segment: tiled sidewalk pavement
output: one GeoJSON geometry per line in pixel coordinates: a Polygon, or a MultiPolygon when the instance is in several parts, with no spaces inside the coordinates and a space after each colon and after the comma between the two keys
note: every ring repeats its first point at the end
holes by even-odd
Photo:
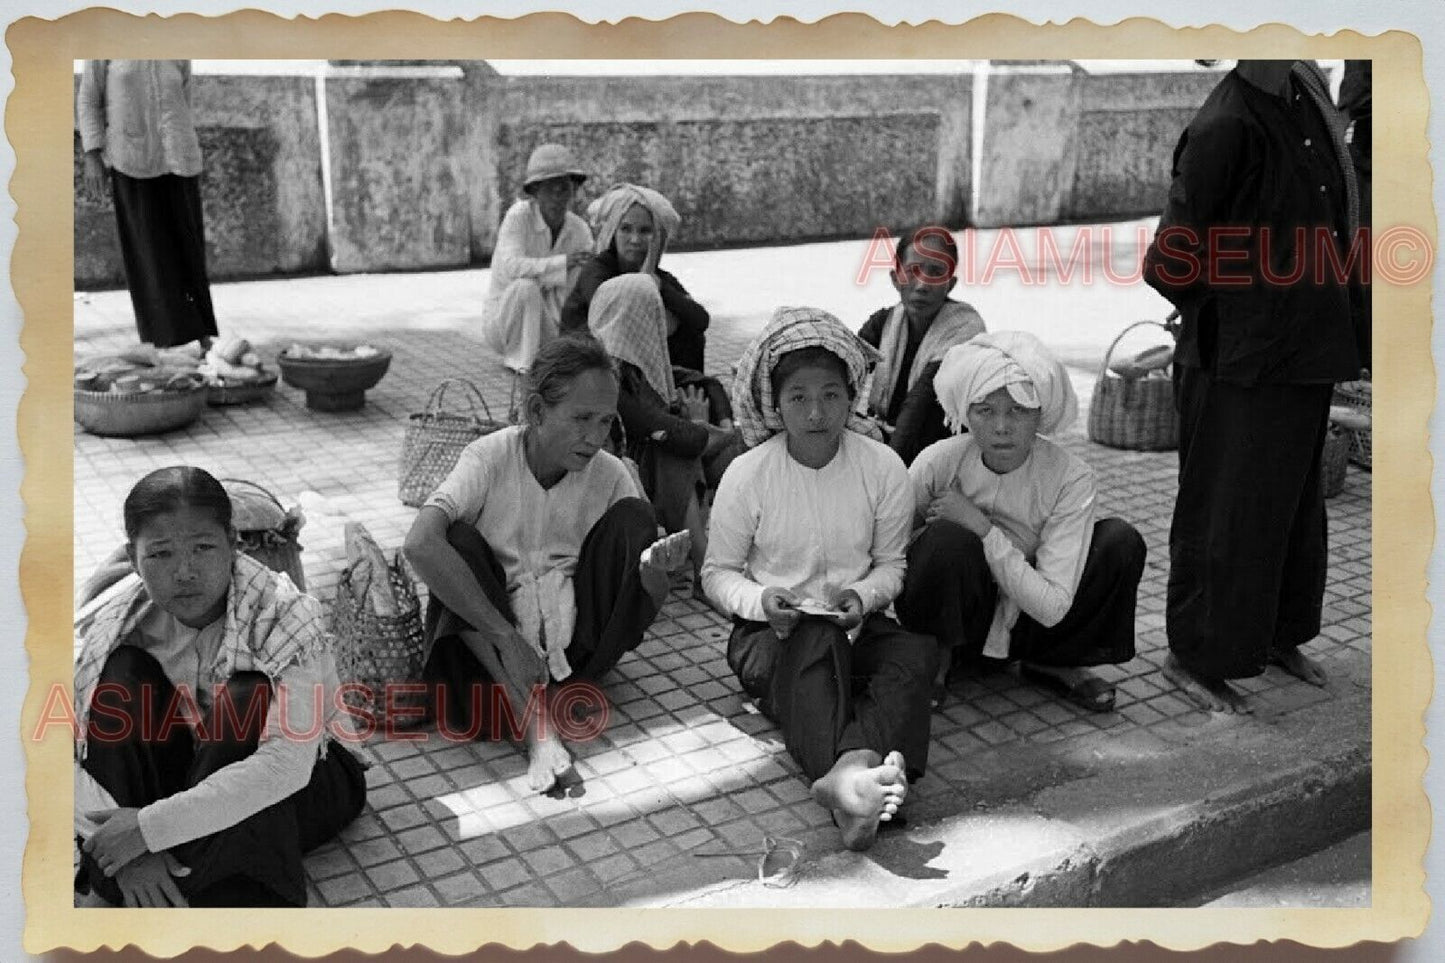
{"type": "MultiPolygon", "coordinates": [[[[368,808],[341,838],[307,860],[312,905],[541,906],[663,902],[679,878],[690,888],[755,876],[752,858],[692,855],[756,850],[765,832],[796,837],[808,844],[808,858],[838,849],[837,832],[816,804],[772,725],[745,705],[723,657],[727,623],[701,604],[674,593],[641,647],[606,681],[612,721],[601,739],[574,747],[581,784],[560,798],[527,793],[522,752],[504,743],[394,742],[375,744],[368,808]]],[[[368,527],[384,549],[398,547],[415,513],[395,499],[396,469],[405,417],[422,408],[432,387],[444,377],[469,376],[481,387],[497,417],[505,417],[511,378],[467,331],[459,313],[357,314],[358,288],[389,284],[397,291],[428,283],[428,276],[276,282],[265,318],[248,318],[236,328],[271,354],[295,337],[359,337],[394,351],[391,370],[357,414],[308,412],[300,392],[282,385],[268,404],[211,409],[190,429],[148,440],[103,439],[78,432],[75,441],[75,574],[79,581],[121,539],[120,502],[131,483],[148,469],[181,462],[260,482],[289,503],[310,488],[368,527]]],[[[1121,452],[1089,444],[1077,427],[1065,442],[1099,471],[1102,514],[1118,514],[1139,527],[1150,553],[1139,597],[1137,659],[1102,673],[1120,685],[1116,712],[1095,716],[1075,709],[1004,673],[964,683],[934,720],[929,776],[915,786],[910,818],[922,821],[967,809],[973,786],[1021,741],[1064,748],[1083,741],[1207,723],[1160,680],[1168,526],[1174,487],[1175,455],[1121,452]]],[[[1329,503],[1331,565],[1324,642],[1308,647],[1340,685],[1368,686],[1370,633],[1370,475],[1351,467],[1345,492],[1329,503]]],[[[125,293],[109,292],[76,300],[76,354],[115,349],[134,336],[125,293]]],[[[310,518],[301,536],[310,591],[328,601],[344,561],[340,518],[310,518]]],[[[1274,672],[1244,683],[1261,708],[1249,725],[1330,696],[1274,672]]],[[[715,370],[738,353],[747,325],[716,322],[709,343],[715,370]]],[[[1091,374],[1076,378],[1086,404],[1091,374]]]]}

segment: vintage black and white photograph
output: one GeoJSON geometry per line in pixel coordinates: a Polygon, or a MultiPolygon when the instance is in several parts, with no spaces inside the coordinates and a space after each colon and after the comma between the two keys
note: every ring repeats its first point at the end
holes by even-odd
{"type": "Polygon", "coordinates": [[[205,60],[82,60],[74,63],[74,906],[839,908],[970,907],[1369,908],[1372,898],[1371,60],[205,60]]]}

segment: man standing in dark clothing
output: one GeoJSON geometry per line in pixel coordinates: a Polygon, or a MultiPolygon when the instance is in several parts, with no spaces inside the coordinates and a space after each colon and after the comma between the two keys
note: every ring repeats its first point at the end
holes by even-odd
{"type": "Polygon", "coordinates": [[[1297,649],[1319,633],[1326,571],[1326,521],[1319,467],[1333,382],[1357,378],[1368,361],[1370,336],[1359,289],[1366,247],[1357,239],[1358,191],[1339,116],[1322,73],[1309,61],[1241,61],[1216,87],[1178,141],[1168,202],[1145,260],[1145,280],[1180,309],[1183,320],[1175,362],[1176,405],[1181,413],[1179,490],[1171,529],[1167,616],[1170,655],[1163,671],[1196,705],[1211,711],[1250,711],[1229,679],[1258,676],[1270,662],[1315,685],[1324,685],[1323,671],[1297,649]]]}

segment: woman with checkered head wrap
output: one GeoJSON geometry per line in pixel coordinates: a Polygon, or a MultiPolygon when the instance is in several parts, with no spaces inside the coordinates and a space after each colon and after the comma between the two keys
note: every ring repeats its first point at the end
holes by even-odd
{"type": "Polygon", "coordinates": [[[334,837],[364,806],[366,786],[361,764],[339,740],[359,740],[334,697],[339,686],[319,602],[297,590],[288,579],[236,550],[229,497],[220,483],[201,469],[180,466],[153,471],[134,486],[123,503],[128,555],[134,570],[83,604],[75,620],[80,649],[75,671],[76,750],[76,832],[84,850],[76,886],[110,903],[146,906],[306,905],[306,893],[302,854],[334,837]],[[195,720],[182,717],[185,708],[200,710],[195,720]]]}
{"type": "Polygon", "coordinates": [[[814,799],[830,811],[849,849],[866,849],[904,801],[910,779],[923,775],[929,736],[928,692],[938,656],[933,638],[905,631],[884,614],[903,584],[904,557],[913,511],[906,470],[898,456],[882,442],[850,429],[870,426],[853,410],[877,354],[831,315],[814,308],[782,308],[742,356],[733,389],[734,414],[750,450],[738,457],[724,475],[714,502],[703,585],[711,601],[735,620],[727,657],[743,688],[782,729],[785,745],[811,781],[814,799]]]}
{"type": "Polygon", "coordinates": [[[619,365],[620,385],[617,409],[625,434],[628,454],[638,466],[641,482],[666,532],[691,532],[695,596],[702,597],[700,571],[706,548],[706,528],[703,507],[707,491],[714,490],[731,460],[742,450],[742,443],[729,418],[715,418],[707,394],[722,394],[721,385],[714,379],[671,366],[667,354],[665,309],[656,285],[643,274],[622,274],[601,285],[589,308],[589,328],[619,365]]]}
{"type": "Polygon", "coordinates": [[[1132,526],[1115,517],[1095,521],[1096,486],[1092,469],[1051,437],[1067,429],[1077,414],[1077,402],[1066,371],[1033,334],[994,331],[947,350],[935,378],[935,390],[950,428],[968,432],[924,448],[910,467],[919,530],[908,550],[908,573],[896,609],[905,626],[935,635],[944,648],[934,702],[946,697],[945,678],[951,662],[960,668],[990,660],[1023,660],[1023,674],[1089,710],[1107,711],[1113,707],[1114,688],[1080,667],[1126,661],[1134,656],[1134,606],[1146,552],[1143,540],[1132,526]]]}

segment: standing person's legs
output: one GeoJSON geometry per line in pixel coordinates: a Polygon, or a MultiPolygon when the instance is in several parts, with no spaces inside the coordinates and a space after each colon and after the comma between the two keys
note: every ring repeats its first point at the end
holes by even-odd
{"type": "Polygon", "coordinates": [[[157,240],[164,232],[160,223],[163,219],[155,179],[130,177],[111,168],[111,181],[118,236],[127,287],[132,303],[140,342],[170,345],[176,328],[171,314],[169,289],[166,284],[166,261],[171,252],[157,240]]]}
{"type": "Polygon", "coordinates": [[[1181,368],[1176,388],[1181,415],[1180,482],[1170,538],[1167,626],[1171,656],[1165,671],[1196,703],[1211,710],[1247,708],[1240,696],[1222,680],[1259,675],[1268,663],[1277,630],[1283,585],[1299,573],[1286,575],[1292,541],[1299,537],[1282,519],[1295,519],[1303,504],[1319,496],[1318,456],[1323,439],[1320,398],[1327,409],[1329,386],[1256,385],[1251,388],[1219,381],[1200,369],[1181,368]]]}
{"type": "Polygon", "coordinates": [[[594,525],[583,542],[574,579],[577,619],[572,641],[564,653],[576,679],[596,680],[611,669],[625,654],[638,646],[661,606],[644,585],[639,569],[640,554],[657,538],[657,521],[651,505],[639,498],[625,498],[612,505],[594,525]]]}
{"type": "Polygon", "coordinates": [[[186,177],[167,175],[160,178],[167,193],[172,214],[169,219],[175,238],[173,246],[177,260],[177,285],[171,296],[178,302],[176,308],[184,322],[184,330],[178,334],[175,344],[216,336],[218,332],[209,285],[199,176],[186,177]]]}

